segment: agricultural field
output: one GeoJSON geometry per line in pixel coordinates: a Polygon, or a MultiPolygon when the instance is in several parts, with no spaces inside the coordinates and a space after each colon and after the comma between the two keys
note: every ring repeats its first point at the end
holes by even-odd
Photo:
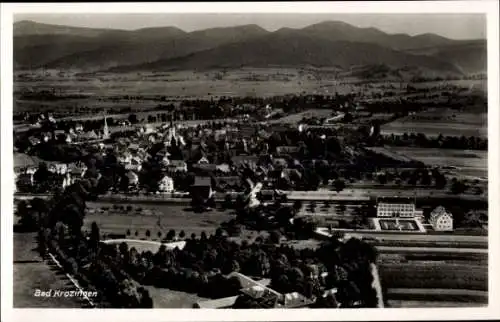
{"type": "Polygon", "coordinates": [[[381,128],[381,134],[386,135],[402,135],[405,133],[422,133],[429,137],[436,137],[441,134],[444,136],[464,136],[468,137],[473,136],[486,138],[488,134],[487,127],[488,124],[486,112],[480,113],[472,113],[460,112],[447,109],[432,109],[417,114],[404,117],[383,125],[381,128]]]}
{"type": "Polygon", "coordinates": [[[482,307],[487,306],[487,303],[473,303],[465,302],[443,301],[407,300],[395,300],[391,299],[387,302],[389,303],[389,307],[394,308],[455,308],[460,307],[464,308],[477,307],[482,307]]]}
{"type": "Polygon", "coordinates": [[[403,147],[390,147],[389,151],[398,155],[407,157],[414,160],[420,161],[430,166],[447,167],[456,167],[457,169],[450,171],[465,176],[474,176],[487,178],[488,174],[488,151],[468,150],[438,149],[403,147]]]}
{"type": "Polygon", "coordinates": [[[84,219],[84,229],[90,230],[91,223],[95,221],[98,225],[102,234],[125,234],[129,229],[132,235],[138,232],[137,238],[146,238],[145,234],[148,229],[151,234],[151,239],[158,239],[158,232],[160,231],[163,237],[167,234],[169,230],[174,229],[177,234],[183,230],[188,238],[194,232],[198,237],[203,231],[208,235],[215,232],[221,222],[230,220],[233,216],[227,211],[214,210],[210,212],[202,213],[195,213],[186,209],[186,205],[177,205],[141,204],[140,207],[136,205],[120,204],[125,207],[129,206],[132,208],[129,212],[113,209],[113,203],[88,203],[89,210],[84,219]],[[141,207],[140,211],[136,210],[141,207]]]}
{"type": "Polygon", "coordinates": [[[379,271],[383,282],[387,288],[446,289],[459,289],[466,290],[487,291],[488,287],[488,269],[486,265],[482,265],[459,263],[461,264],[426,261],[418,261],[420,262],[402,263],[381,263],[379,266],[379,271]]]}
{"type": "Polygon", "coordinates": [[[256,68],[225,71],[179,71],[163,73],[104,73],[85,75],[69,74],[65,76],[58,76],[57,73],[42,78],[24,79],[15,80],[14,88],[15,92],[26,88],[31,89],[60,90],[67,94],[84,94],[99,97],[121,95],[161,95],[170,98],[205,98],[223,96],[245,96],[266,97],[278,95],[309,93],[348,93],[354,90],[357,86],[346,82],[339,83],[331,74],[319,74],[313,71],[302,71],[295,69],[260,69],[256,68]]]}

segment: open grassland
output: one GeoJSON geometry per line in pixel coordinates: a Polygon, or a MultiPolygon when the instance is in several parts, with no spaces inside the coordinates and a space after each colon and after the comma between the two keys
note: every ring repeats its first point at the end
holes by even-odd
{"type": "MultiPolygon", "coordinates": [[[[183,229],[187,238],[194,232],[198,237],[203,231],[208,235],[215,232],[221,222],[226,221],[232,218],[229,212],[225,212],[214,210],[210,212],[200,213],[195,213],[186,209],[187,206],[177,205],[143,204],[139,205],[142,210],[138,212],[134,210],[127,213],[114,210],[111,203],[89,203],[87,208],[92,209],[85,215],[84,226],[89,232],[92,221],[96,221],[102,234],[126,234],[127,230],[130,230],[132,236],[138,238],[146,238],[145,234],[148,229],[150,231],[152,239],[158,239],[158,232],[162,232],[162,239],[167,234],[169,230],[174,229],[178,235],[183,229]],[[102,212],[94,210],[103,208],[104,207],[109,209],[102,212]],[[138,236],[135,236],[135,232],[138,232],[138,236]]],[[[130,205],[136,210],[138,205],[130,205]]],[[[128,203],[119,205],[127,207],[128,203]]]]}
{"type": "Polygon", "coordinates": [[[487,137],[487,113],[472,113],[455,111],[447,109],[433,109],[413,115],[410,115],[396,120],[390,123],[384,124],[381,128],[381,134],[386,135],[392,134],[397,135],[416,133],[422,133],[429,137],[436,137],[441,134],[444,136],[466,136],[487,137]]]}
{"type": "Polygon", "coordinates": [[[61,272],[53,265],[51,265],[43,260],[35,249],[37,245],[35,233],[14,233],[14,247],[13,254],[14,258],[13,269],[13,304],[14,308],[80,308],[85,305],[81,298],[73,297],[35,297],[34,293],[37,288],[43,291],[51,290],[49,289],[67,291],[76,290],[65,274],[61,272]]]}
{"type": "Polygon", "coordinates": [[[466,176],[470,176],[487,177],[488,173],[488,151],[468,150],[440,149],[404,147],[391,147],[387,149],[392,153],[425,163],[430,166],[449,167],[456,167],[457,169],[453,171],[466,176]]]}

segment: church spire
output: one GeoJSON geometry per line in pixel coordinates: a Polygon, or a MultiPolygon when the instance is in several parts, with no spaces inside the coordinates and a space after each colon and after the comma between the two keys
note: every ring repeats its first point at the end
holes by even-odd
{"type": "Polygon", "coordinates": [[[107,118],[106,111],[104,117],[104,122],[103,137],[104,139],[108,139],[109,137],[109,130],[107,122],[107,118]]]}

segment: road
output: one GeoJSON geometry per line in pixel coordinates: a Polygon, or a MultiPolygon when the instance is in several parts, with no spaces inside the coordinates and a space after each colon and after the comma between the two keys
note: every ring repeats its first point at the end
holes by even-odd
{"type": "Polygon", "coordinates": [[[399,254],[406,253],[445,253],[449,254],[449,253],[472,254],[488,254],[488,249],[466,248],[456,248],[434,247],[403,247],[381,246],[376,246],[377,250],[381,253],[395,253],[399,254]]]}

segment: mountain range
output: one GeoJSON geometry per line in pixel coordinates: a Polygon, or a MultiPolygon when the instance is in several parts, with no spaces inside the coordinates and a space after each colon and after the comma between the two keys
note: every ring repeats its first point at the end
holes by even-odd
{"type": "Polygon", "coordinates": [[[51,69],[74,69],[88,71],[112,71],[117,72],[140,71],[195,70],[223,68],[258,67],[328,67],[344,70],[362,66],[385,65],[395,69],[413,67],[441,73],[456,74],[486,72],[486,40],[453,40],[434,34],[411,36],[404,34],[389,34],[374,28],[359,28],[343,22],[329,21],[316,24],[301,29],[283,28],[272,32],[255,25],[216,28],[187,32],[175,27],[164,27],[129,30],[86,28],[44,24],[31,21],[19,21],[14,24],[14,66],[16,70],[44,68],[51,69]]]}

